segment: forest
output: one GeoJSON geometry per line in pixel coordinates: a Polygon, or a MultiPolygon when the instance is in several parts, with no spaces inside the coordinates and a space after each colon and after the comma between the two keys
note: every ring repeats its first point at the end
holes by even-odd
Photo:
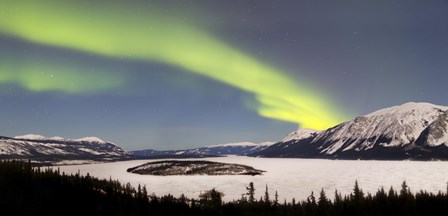
{"type": "Polygon", "coordinates": [[[246,188],[242,188],[242,195],[240,199],[229,202],[222,202],[223,193],[212,188],[203,193],[197,198],[188,198],[183,195],[176,197],[170,195],[156,196],[144,186],[132,187],[129,183],[123,184],[116,180],[108,179],[99,179],[89,175],[71,174],[62,173],[57,169],[33,167],[30,161],[12,160],[2,160],[0,164],[0,215],[165,215],[219,215],[294,215],[311,216],[356,215],[369,216],[392,215],[447,215],[448,209],[448,190],[435,194],[424,191],[412,192],[404,181],[400,189],[391,188],[387,189],[381,188],[375,193],[364,193],[356,181],[351,193],[343,196],[335,190],[331,195],[323,190],[317,193],[311,193],[306,200],[279,200],[277,192],[269,193],[268,185],[261,189],[256,189],[251,181],[246,188]],[[265,194],[261,197],[255,197],[255,190],[263,190],[265,194]]]}

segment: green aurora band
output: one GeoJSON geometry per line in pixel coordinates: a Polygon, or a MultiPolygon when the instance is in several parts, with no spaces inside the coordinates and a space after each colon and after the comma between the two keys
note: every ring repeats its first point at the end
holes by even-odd
{"type": "Polygon", "coordinates": [[[60,59],[46,59],[33,56],[19,55],[6,55],[0,54],[0,84],[12,83],[34,92],[57,91],[72,94],[89,94],[93,92],[103,92],[124,86],[128,80],[127,76],[124,76],[123,72],[119,73],[115,67],[112,73],[110,67],[102,67],[104,68],[95,67],[95,73],[87,66],[68,61],[64,61],[60,59]]]}
{"type": "MultiPolygon", "coordinates": [[[[248,92],[254,95],[257,101],[256,111],[262,116],[279,120],[297,123],[306,128],[323,129],[336,125],[347,118],[338,111],[329,103],[329,99],[303,82],[294,81],[279,70],[269,66],[229,45],[223,42],[193,25],[162,15],[156,11],[150,11],[128,6],[107,3],[97,7],[90,5],[86,6],[80,1],[7,1],[0,1],[0,33],[36,43],[65,48],[115,58],[125,57],[136,60],[155,61],[176,66],[190,72],[202,75],[248,92]]],[[[7,76],[14,76],[0,68],[1,73],[0,80],[11,79],[23,83],[31,90],[44,90],[47,86],[33,86],[34,78],[23,78],[28,76],[25,68],[19,78],[12,78],[7,76]]],[[[60,85],[53,82],[48,85],[60,85]]],[[[58,89],[56,86],[48,89],[58,89]]],[[[67,92],[76,92],[76,90],[71,90],[67,92]]]]}

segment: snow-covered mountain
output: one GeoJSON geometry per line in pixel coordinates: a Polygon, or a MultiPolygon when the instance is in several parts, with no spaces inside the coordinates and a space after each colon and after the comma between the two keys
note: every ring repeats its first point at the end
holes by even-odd
{"type": "Polygon", "coordinates": [[[17,136],[13,138],[7,137],[0,137],[0,158],[17,158],[51,160],[87,160],[85,159],[94,160],[105,160],[122,159],[130,156],[124,149],[123,149],[112,143],[104,141],[96,137],[88,137],[77,139],[67,139],[60,137],[46,137],[39,135],[30,134],[30,135],[17,136]]]}
{"type": "Polygon", "coordinates": [[[448,146],[448,111],[446,111],[442,114],[426,128],[423,131],[417,140],[416,143],[421,146],[430,146],[434,147],[443,145],[448,146]]]}
{"type": "Polygon", "coordinates": [[[356,159],[419,159],[423,160],[434,159],[448,160],[448,107],[435,105],[427,103],[415,103],[411,102],[398,106],[382,109],[340,124],[332,128],[322,131],[306,129],[299,129],[288,134],[283,140],[276,143],[268,142],[258,144],[249,142],[245,142],[214,145],[192,149],[159,151],[150,149],[135,151],[129,153],[114,144],[95,137],[89,137],[77,139],[67,139],[60,137],[46,137],[32,134],[12,138],[6,137],[0,137],[0,158],[62,159],[102,159],[166,158],[206,157],[228,155],[244,155],[264,157],[292,157],[315,158],[356,159]]]}
{"type": "Polygon", "coordinates": [[[237,143],[233,143],[214,145],[203,147],[191,149],[181,150],[173,150],[159,151],[150,149],[146,150],[140,150],[131,152],[133,156],[142,157],[207,157],[211,156],[234,155],[248,155],[265,149],[274,143],[272,142],[264,142],[259,144],[248,142],[241,142],[237,143]]]}
{"type": "Polygon", "coordinates": [[[270,147],[253,155],[259,156],[276,157],[312,157],[361,159],[426,159],[435,158],[448,159],[448,154],[446,154],[448,147],[448,107],[435,105],[427,103],[416,103],[411,102],[405,104],[384,109],[359,117],[324,131],[311,131],[304,129],[300,129],[290,134],[282,141],[273,145],[270,147]]]}
{"type": "Polygon", "coordinates": [[[282,142],[286,142],[296,140],[300,140],[312,137],[314,137],[322,131],[319,131],[310,129],[302,128],[296,129],[298,130],[292,132],[285,137],[282,141],[282,142]]]}

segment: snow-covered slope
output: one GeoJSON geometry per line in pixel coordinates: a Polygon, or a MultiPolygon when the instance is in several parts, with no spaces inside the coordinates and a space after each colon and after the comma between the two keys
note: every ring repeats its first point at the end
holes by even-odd
{"type": "Polygon", "coordinates": [[[109,143],[97,137],[86,137],[75,139],[70,139],[64,138],[59,136],[47,137],[41,135],[31,134],[26,134],[28,135],[23,135],[15,136],[14,139],[27,140],[40,141],[44,140],[47,141],[56,141],[75,142],[80,142],[91,143],[104,144],[109,143]]]}
{"type": "Polygon", "coordinates": [[[29,135],[17,136],[13,138],[5,137],[0,137],[0,158],[15,158],[38,159],[50,159],[54,160],[63,159],[117,159],[130,156],[126,151],[112,143],[104,141],[95,137],[90,137],[78,139],[67,139],[60,137],[47,137],[31,134],[29,135]]]}
{"type": "Polygon", "coordinates": [[[328,154],[332,154],[339,151],[356,150],[358,151],[363,150],[370,149],[376,146],[393,147],[399,147],[413,143],[418,138],[422,131],[445,111],[448,107],[438,106],[426,103],[407,103],[400,106],[396,106],[380,110],[370,114],[360,117],[319,134],[313,142],[323,144],[320,148],[322,153],[328,154]]]}
{"type": "Polygon", "coordinates": [[[99,144],[104,144],[108,143],[106,142],[101,139],[97,137],[83,137],[85,138],[80,138],[75,140],[75,141],[80,142],[94,143],[99,144]]]}
{"type": "Polygon", "coordinates": [[[257,144],[256,143],[248,142],[239,142],[235,143],[230,143],[224,144],[210,145],[203,148],[208,148],[225,147],[250,147],[263,146],[270,145],[273,143],[271,142],[265,142],[257,144]]]}
{"type": "Polygon", "coordinates": [[[213,145],[198,148],[182,150],[175,150],[159,151],[150,149],[144,150],[140,150],[131,152],[133,156],[148,157],[204,157],[211,156],[234,155],[248,155],[263,150],[267,148],[273,144],[273,142],[265,142],[258,144],[250,142],[241,142],[237,143],[233,143],[213,145]]]}
{"type": "Polygon", "coordinates": [[[16,139],[20,139],[33,140],[41,140],[50,139],[46,137],[41,135],[32,134],[28,134],[26,135],[22,135],[13,137],[16,139]]]}
{"type": "Polygon", "coordinates": [[[321,131],[314,130],[312,129],[300,128],[295,131],[292,132],[285,137],[282,141],[283,142],[287,142],[293,140],[300,140],[305,139],[311,137],[317,136],[321,131]]]}
{"type": "Polygon", "coordinates": [[[430,146],[434,147],[443,145],[448,147],[448,111],[446,111],[442,114],[425,129],[421,134],[416,143],[417,144],[421,146],[430,146]]]}
{"type": "Polygon", "coordinates": [[[362,116],[311,136],[307,136],[306,130],[300,130],[292,133],[282,141],[263,151],[256,155],[262,156],[303,157],[357,158],[386,159],[403,158],[413,158],[412,153],[422,156],[421,152],[425,150],[424,155],[430,157],[429,149],[421,149],[427,147],[438,146],[447,142],[447,117],[448,107],[435,105],[427,103],[417,103],[411,102],[405,104],[384,109],[362,116]],[[299,134],[305,134],[301,140],[294,140],[289,137],[294,137],[294,133],[299,134]],[[415,142],[423,135],[424,131],[427,131],[427,137],[426,141],[415,142]]]}
{"type": "Polygon", "coordinates": [[[268,147],[274,143],[272,142],[265,142],[257,144],[256,143],[246,142],[242,142],[240,143],[234,143],[217,145],[213,145],[201,148],[195,149],[194,148],[193,152],[202,152],[207,154],[216,155],[246,155],[254,153],[267,148],[268,147]]]}

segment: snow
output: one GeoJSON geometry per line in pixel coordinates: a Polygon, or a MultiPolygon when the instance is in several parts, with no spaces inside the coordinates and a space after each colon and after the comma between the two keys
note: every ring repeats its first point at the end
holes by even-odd
{"type": "Polygon", "coordinates": [[[231,143],[223,144],[211,145],[207,146],[208,148],[221,147],[238,146],[255,146],[259,145],[251,142],[238,142],[236,143],[231,143]]]}
{"type": "Polygon", "coordinates": [[[282,141],[283,142],[285,142],[293,140],[299,140],[308,138],[314,135],[315,135],[321,131],[314,130],[312,129],[300,128],[295,131],[292,132],[285,137],[282,141]]]}
{"type": "Polygon", "coordinates": [[[428,103],[422,102],[409,102],[404,104],[387,108],[381,109],[372,113],[365,115],[365,117],[382,116],[387,115],[393,113],[407,113],[412,111],[413,110],[422,112],[429,111],[435,109],[444,110],[448,110],[448,107],[444,106],[440,106],[428,103]]]}
{"type": "Polygon", "coordinates": [[[87,137],[76,139],[67,139],[59,136],[47,137],[40,135],[33,134],[30,134],[26,135],[22,135],[13,137],[16,139],[36,140],[46,140],[65,141],[84,142],[88,142],[100,144],[106,144],[107,142],[97,137],[87,137]]]}
{"type": "Polygon", "coordinates": [[[58,154],[61,155],[70,154],[66,151],[58,148],[60,146],[51,146],[46,144],[34,142],[24,141],[12,140],[14,141],[8,140],[4,141],[0,141],[0,154],[3,155],[21,155],[19,156],[28,155],[32,155],[32,151],[42,154],[47,155],[54,155],[58,154]]]}
{"type": "Polygon", "coordinates": [[[231,143],[223,144],[211,145],[207,146],[207,148],[224,147],[231,147],[248,146],[254,146],[252,147],[261,146],[268,146],[273,144],[275,142],[264,142],[259,144],[250,142],[239,142],[235,143],[231,143]]]}
{"type": "Polygon", "coordinates": [[[439,146],[443,144],[448,147],[448,111],[447,111],[431,124],[428,128],[429,132],[427,140],[427,145],[432,146],[439,146]]]}
{"type": "Polygon", "coordinates": [[[29,155],[31,154],[28,149],[26,149],[22,148],[21,144],[19,143],[16,145],[10,145],[9,143],[2,141],[0,141],[0,155],[29,155]]]}
{"type": "Polygon", "coordinates": [[[448,110],[448,107],[434,105],[427,103],[420,103],[410,102],[402,105],[384,109],[367,115],[365,116],[377,120],[384,127],[380,129],[384,132],[386,131],[392,134],[393,141],[387,146],[395,146],[403,144],[413,143],[419,136],[424,129],[436,119],[438,118],[443,111],[448,110]]]}
{"type": "Polygon", "coordinates": [[[267,141],[265,142],[259,143],[258,146],[270,146],[276,143],[276,142],[267,141]]]}
{"type": "Polygon", "coordinates": [[[44,162],[51,163],[55,165],[61,166],[66,165],[72,165],[89,164],[102,163],[101,161],[85,160],[63,160],[61,161],[56,161],[58,162],[50,161],[34,161],[32,162],[39,163],[44,162]]]}
{"type": "Polygon", "coordinates": [[[437,141],[436,145],[439,145],[446,144],[444,145],[448,147],[448,132],[446,132],[442,138],[437,141]]]}
{"type": "MultiPolygon", "coordinates": [[[[345,142],[345,141],[343,138],[342,140],[338,140],[335,144],[331,145],[328,147],[322,150],[321,153],[330,154],[332,154],[337,151],[342,147],[345,142]]],[[[343,151],[348,150],[346,147],[344,150],[343,148],[343,151]]]]}
{"type": "Polygon", "coordinates": [[[280,201],[286,199],[290,202],[293,197],[299,200],[305,200],[313,190],[317,194],[323,187],[329,197],[333,198],[335,189],[344,194],[351,193],[356,179],[364,191],[374,193],[383,186],[387,191],[391,185],[398,190],[402,182],[406,180],[412,191],[424,190],[432,192],[445,191],[446,187],[448,168],[448,163],[439,161],[422,162],[412,161],[358,161],[338,160],[304,159],[255,158],[239,156],[210,158],[205,160],[220,162],[248,165],[267,172],[259,176],[155,176],[126,173],[127,168],[138,166],[155,160],[139,160],[97,164],[69,166],[60,166],[61,172],[77,173],[79,169],[82,174],[88,173],[93,176],[108,179],[117,179],[124,183],[130,182],[135,188],[139,184],[146,185],[149,192],[158,195],[172,194],[179,197],[182,193],[189,197],[197,198],[201,191],[214,188],[225,193],[224,200],[229,201],[240,198],[246,187],[250,182],[254,182],[256,197],[263,196],[267,183],[271,195],[278,191],[280,201]]]}
{"type": "MultiPolygon", "coordinates": [[[[332,154],[338,151],[343,151],[354,150],[359,151],[373,148],[376,145],[381,145],[387,147],[401,146],[414,143],[420,135],[422,131],[438,118],[444,111],[448,110],[448,107],[435,105],[427,103],[419,103],[412,102],[401,105],[383,109],[377,111],[354,119],[351,121],[343,123],[330,130],[320,132],[312,142],[316,142],[333,143],[325,147],[320,153],[332,154]],[[378,143],[379,137],[390,139],[389,143],[378,143]],[[345,141],[350,140],[350,142],[345,141]]],[[[295,136],[293,131],[289,136],[295,136]]],[[[289,138],[288,136],[285,140],[289,138]]]]}
{"type": "MultiPolygon", "coordinates": [[[[66,151],[67,150],[56,148],[52,148],[45,145],[40,144],[36,144],[34,150],[39,153],[47,155],[67,155],[74,154],[66,151]]],[[[32,142],[31,145],[33,145],[32,142]]]]}
{"type": "Polygon", "coordinates": [[[122,149],[113,145],[91,145],[94,144],[101,144],[99,138],[86,138],[78,140],[68,139],[60,137],[53,137],[49,138],[38,135],[24,135],[14,139],[0,139],[0,155],[21,156],[29,155],[34,156],[41,154],[44,155],[60,156],[71,155],[77,155],[82,156],[84,152],[91,155],[98,155],[121,156],[128,154],[122,149]],[[75,149],[71,143],[68,144],[65,142],[78,142],[75,149]],[[89,142],[87,143],[81,143],[80,140],[84,140],[82,142],[89,142]],[[81,153],[77,150],[83,151],[81,153]]]}
{"type": "Polygon", "coordinates": [[[443,136],[437,139],[433,137],[429,137],[428,140],[428,145],[434,147],[442,145],[444,145],[448,147],[448,131],[445,130],[443,136]]]}
{"type": "Polygon", "coordinates": [[[104,153],[96,151],[92,149],[84,148],[78,148],[78,150],[88,153],[95,155],[101,155],[104,153]]]}
{"type": "Polygon", "coordinates": [[[26,135],[22,135],[13,137],[16,139],[21,139],[36,140],[44,140],[48,139],[47,137],[40,135],[32,134],[28,134],[26,135]]]}
{"type": "Polygon", "coordinates": [[[82,142],[89,142],[101,144],[105,144],[106,142],[101,139],[97,137],[85,137],[83,138],[75,139],[75,141],[82,142]]]}
{"type": "Polygon", "coordinates": [[[51,140],[63,141],[68,139],[58,136],[54,136],[49,138],[51,140]]]}

